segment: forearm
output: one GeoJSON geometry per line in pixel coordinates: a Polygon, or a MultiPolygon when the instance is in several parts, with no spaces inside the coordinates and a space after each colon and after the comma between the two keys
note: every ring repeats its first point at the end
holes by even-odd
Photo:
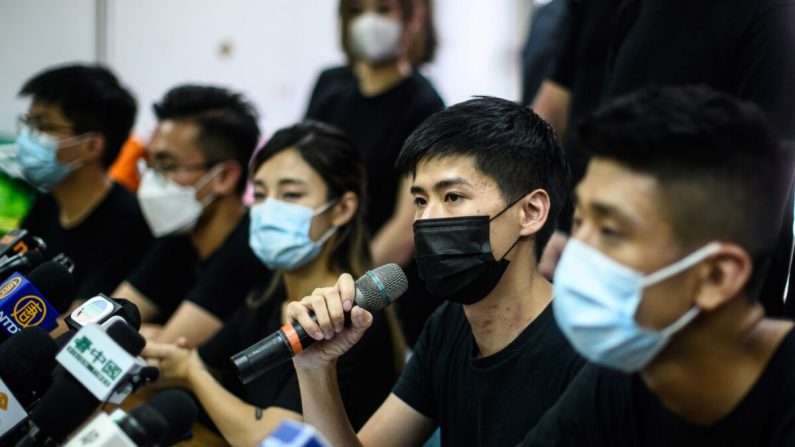
{"type": "Polygon", "coordinates": [[[329,367],[310,370],[302,370],[297,368],[298,379],[301,391],[302,409],[305,423],[314,426],[335,447],[362,446],[348,419],[339,390],[336,368],[336,363],[332,363],[329,367]]]}
{"type": "Polygon", "coordinates": [[[247,447],[256,445],[286,419],[301,420],[301,416],[293,411],[272,407],[264,409],[257,408],[242,401],[223,387],[203,368],[193,368],[188,375],[188,380],[190,387],[226,440],[233,446],[247,447]]]}

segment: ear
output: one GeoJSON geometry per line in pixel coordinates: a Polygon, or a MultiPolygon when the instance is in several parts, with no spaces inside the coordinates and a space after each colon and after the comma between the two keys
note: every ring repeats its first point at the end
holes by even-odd
{"type": "Polygon", "coordinates": [[[729,243],[724,243],[718,252],[709,257],[707,262],[702,263],[703,265],[698,271],[699,286],[695,298],[695,302],[698,307],[706,311],[714,310],[741,293],[743,289],[747,284],[753,269],[752,260],[746,251],[737,245],[729,243]]]}
{"type": "Polygon", "coordinates": [[[102,163],[106,144],[104,136],[101,133],[95,132],[83,142],[81,158],[87,163],[96,162],[102,163]]]}
{"type": "Polygon", "coordinates": [[[332,225],[338,228],[348,223],[355,215],[358,208],[359,202],[358,196],[354,192],[348,191],[343,194],[338,203],[333,206],[331,211],[331,221],[332,225]]]}
{"type": "Polygon", "coordinates": [[[209,184],[212,189],[212,193],[218,196],[222,196],[236,193],[236,188],[239,180],[243,174],[243,170],[239,163],[233,160],[229,160],[217,165],[221,167],[210,168],[220,170],[210,182],[209,184]]]}
{"type": "Polygon", "coordinates": [[[517,203],[521,206],[521,227],[520,236],[527,236],[536,234],[546,223],[550,208],[550,198],[547,192],[542,189],[536,189],[528,194],[517,203]]]}

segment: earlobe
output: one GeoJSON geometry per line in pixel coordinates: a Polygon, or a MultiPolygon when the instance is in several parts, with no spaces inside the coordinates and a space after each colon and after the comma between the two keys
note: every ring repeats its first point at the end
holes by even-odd
{"type": "Polygon", "coordinates": [[[741,293],[749,281],[752,270],[752,263],[748,254],[740,247],[728,244],[721,247],[721,251],[711,258],[712,260],[701,271],[699,280],[700,284],[696,297],[696,304],[705,311],[711,311],[721,306],[741,293]]]}

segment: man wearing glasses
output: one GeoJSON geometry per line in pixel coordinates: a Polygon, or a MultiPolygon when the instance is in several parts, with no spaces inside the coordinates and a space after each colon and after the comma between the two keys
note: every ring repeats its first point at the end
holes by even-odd
{"type": "Polygon", "coordinates": [[[142,174],[138,197],[145,218],[155,236],[159,238],[132,274],[119,287],[113,295],[130,299],[139,307],[144,322],[149,322],[141,332],[152,341],[172,342],[183,336],[191,346],[200,345],[220,329],[224,320],[240,305],[257,280],[268,280],[269,274],[250,249],[248,243],[249,218],[241,198],[246,185],[246,167],[259,139],[257,114],[253,106],[240,95],[222,88],[184,84],[172,89],[153,107],[158,123],[147,149],[148,167],[142,174]]]}
{"type": "Polygon", "coordinates": [[[146,250],[152,239],[134,195],[118,184],[112,181],[107,172],[129,134],[135,119],[136,107],[133,97],[107,69],[98,66],[70,65],[45,70],[27,81],[19,94],[32,100],[27,114],[19,118],[19,129],[16,141],[16,157],[25,180],[41,192],[21,226],[46,241],[49,254],[64,253],[74,260],[75,298],[86,299],[101,293],[110,293],[124,278],[146,250]]]}

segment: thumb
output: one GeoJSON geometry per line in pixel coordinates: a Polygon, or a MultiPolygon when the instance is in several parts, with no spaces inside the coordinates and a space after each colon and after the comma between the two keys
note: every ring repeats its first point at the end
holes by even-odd
{"type": "Polygon", "coordinates": [[[355,332],[360,334],[366,331],[371,325],[373,321],[373,315],[368,311],[358,306],[354,306],[351,312],[351,324],[350,328],[355,332]]]}

